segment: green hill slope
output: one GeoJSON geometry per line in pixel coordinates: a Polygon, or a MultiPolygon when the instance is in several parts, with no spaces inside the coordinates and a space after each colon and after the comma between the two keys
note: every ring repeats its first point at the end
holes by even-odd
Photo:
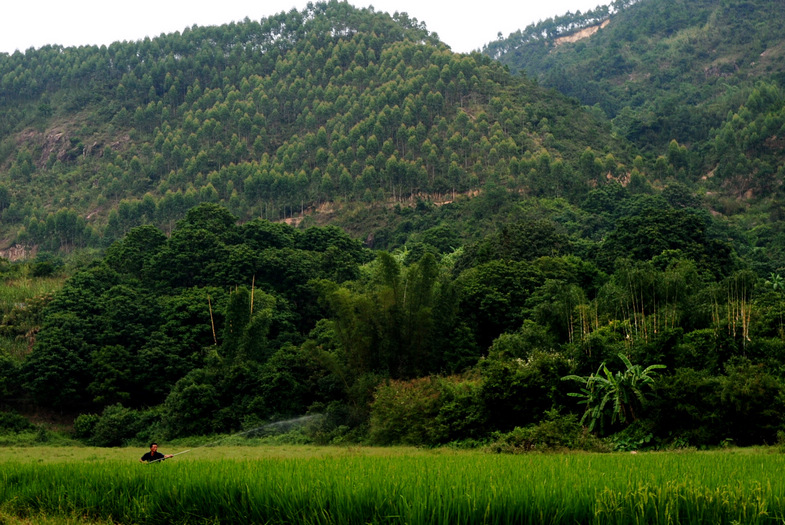
{"type": "MultiPolygon", "coordinates": [[[[719,114],[702,137],[685,140],[663,128],[639,149],[618,133],[623,115],[659,108],[661,91],[645,91],[646,102],[624,106],[614,120],[526,77],[518,77],[486,55],[454,55],[414,20],[332,2],[264,19],[100,48],[48,48],[0,57],[0,208],[4,240],[48,251],[107,246],[102,258],[45,256],[24,264],[0,263],[5,288],[0,323],[0,403],[13,409],[52,410],[73,418],[74,435],[90,444],[110,446],[245,429],[306,414],[319,415],[319,424],[292,439],[324,443],[497,444],[498,451],[588,446],[584,423],[619,449],[773,443],[781,433],[785,409],[784,238],[781,208],[783,92],[774,76],[752,82],[732,76],[713,100],[656,114],[675,130],[677,109],[691,117],[719,114]],[[27,282],[49,275],[48,287],[35,291],[27,282]]],[[[662,4],[643,0],[533,28],[542,42],[613,18],[593,37],[557,48],[565,57],[613,30],[615,20],[662,4]]],[[[661,79],[662,94],[694,85],[661,79]]],[[[585,72],[584,82],[607,82],[601,73],[585,72]]],[[[9,416],[4,426],[15,433],[21,419],[9,416]]],[[[688,25],[674,22],[673,39],[688,25]]]]}
{"type": "Polygon", "coordinates": [[[523,71],[543,84],[579,99],[583,105],[595,106],[611,119],[617,131],[643,148],[655,152],[662,149],[674,138],[681,144],[696,144],[709,139],[712,130],[721,126],[729,111],[736,111],[757,80],[781,83],[785,78],[785,3],[781,1],[745,0],[704,1],[660,0],[620,0],[590,13],[566,16],[546,21],[487,45],[484,51],[514,69],[523,71]],[[585,32],[586,38],[567,38],[581,29],[592,29],[585,32]]]}
{"type": "MultiPolygon", "coordinates": [[[[511,74],[483,55],[455,55],[406,14],[396,17],[332,1],[265,19],[215,27],[194,27],[178,34],[102,47],[63,48],[55,46],[0,57],[0,200],[4,245],[17,241],[50,249],[106,245],[134,226],[150,222],[168,232],[188,208],[202,202],[221,203],[242,219],[296,220],[317,210],[342,210],[353,203],[389,205],[452,201],[459,194],[473,194],[491,177],[514,191],[528,191],[539,184],[531,174],[542,155],[564,164],[582,185],[587,177],[578,173],[577,160],[587,147],[622,164],[631,162],[622,145],[578,105],[511,74]]],[[[373,225],[354,224],[356,235],[372,236],[373,225]]]]}

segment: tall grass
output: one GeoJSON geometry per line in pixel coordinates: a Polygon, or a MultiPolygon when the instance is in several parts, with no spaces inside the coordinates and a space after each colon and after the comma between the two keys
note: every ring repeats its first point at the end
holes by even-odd
{"type": "Polygon", "coordinates": [[[318,524],[389,523],[430,524],[448,523],[593,524],[769,523],[785,520],[785,482],[780,475],[785,465],[783,456],[772,454],[697,453],[687,454],[494,456],[475,453],[388,456],[323,456],[235,460],[201,459],[185,461],[171,460],[152,465],[115,461],[40,463],[5,461],[0,474],[0,508],[7,512],[53,515],[77,515],[124,523],[297,523],[318,524]]]}
{"type": "Polygon", "coordinates": [[[61,289],[66,279],[65,277],[33,277],[22,276],[5,280],[0,280],[0,313],[7,313],[16,306],[21,305],[25,303],[32,298],[41,296],[55,292],[61,289]]]}
{"type": "MultiPolygon", "coordinates": [[[[25,275],[0,280],[0,322],[7,323],[13,325],[11,331],[0,331],[0,355],[5,355],[21,360],[28,353],[34,331],[31,323],[38,323],[34,319],[24,313],[24,309],[28,308],[31,300],[49,295],[61,289],[65,281],[65,277],[29,277],[25,275]],[[21,309],[23,314],[7,316],[13,314],[15,309],[21,309]]],[[[15,312],[19,314],[19,310],[15,312]]]]}

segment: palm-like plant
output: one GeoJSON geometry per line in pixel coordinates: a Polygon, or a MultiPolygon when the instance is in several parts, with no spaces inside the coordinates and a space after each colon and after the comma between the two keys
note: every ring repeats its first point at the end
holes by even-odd
{"type": "Polygon", "coordinates": [[[769,278],[765,283],[770,286],[775,292],[783,292],[785,289],[785,280],[781,275],[771,272],[769,278]]]}
{"type": "Polygon", "coordinates": [[[591,432],[599,422],[601,432],[604,428],[604,421],[610,413],[611,425],[618,422],[624,424],[637,419],[635,410],[644,405],[646,398],[645,387],[651,388],[655,379],[656,371],[667,367],[657,364],[644,368],[639,365],[633,365],[625,355],[619,354],[620,358],[626,366],[626,370],[613,373],[604,362],[599,367],[596,373],[585,377],[574,375],[565,376],[561,380],[573,380],[582,384],[580,391],[567,394],[571,396],[582,398],[580,403],[586,405],[586,410],[581,420],[582,425],[588,420],[588,427],[591,432]]]}

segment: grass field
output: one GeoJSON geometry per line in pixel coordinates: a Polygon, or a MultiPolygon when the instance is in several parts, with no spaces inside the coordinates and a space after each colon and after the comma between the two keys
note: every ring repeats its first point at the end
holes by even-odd
{"type": "MultiPolygon", "coordinates": [[[[0,450],[0,523],[150,523],[298,523],[329,524],[400,523],[414,524],[463,523],[597,524],[662,523],[771,524],[785,521],[785,457],[772,449],[677,453],[522,455],[496,455],[446,449],[424,450],[401,448],[329,447],[202,447],[157,464],[139,464],[144,449],[97,449],[85,447],[42,447],[0,450]]],[[[180,451],[162,445],[161,450],[168,454],[180,451]]]]}

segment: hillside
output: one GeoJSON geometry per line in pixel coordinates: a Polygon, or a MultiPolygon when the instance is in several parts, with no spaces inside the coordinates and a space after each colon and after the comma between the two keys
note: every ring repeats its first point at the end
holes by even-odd
{"type": "MultiPolygon", "coordinates": [[[[440,203],[476,193],[492,176],[513,191],[528,191],[534,184],[528,173],[542,153],[572,169],[586,148],[628,165],[633,160],[605,128],[575,104],[524,79],[515,78],[482,54],[465,56],[452,53],[416,21],[332,2],[263,19],[215,27],[196,27],[145,41],[116,43],[108,47],[63,48],[56,46],[0,57],[0,199],[3,249],[16,242],[49,250],[67,250],[82,246],[105,246],[137,224],[155,224],[168,232],[188,208],[203,202],[223,204],[243,221],[256,217],[297,222],[307,215],[314,221],[340,219],[341,210],[357,205],[412,206],[418,201],[440,203]],[[338,217],[319,215],[318,210],[339,210],[338,217]]],[[[372,224],[353,224],[353,233],[361,238],[375,237],[372,224]]]]}
{"type": "MultiPolygon", "coordinates": [[[[619,119],[508,70],[486,55],[454,55],[417,21],[331,1],[255,22],[199,28],[140,42],[67,49],[55,47],[0,57],[0,204],[4,243],[38,251],[34,261],[0,263],[0,434],[30,431],[28,417],[52,411],[68,422],[70,436],[103,447],[233,431],[311,413],[316,424],[292,437],[298,442],[480,446],[496,441],[495,450],[521,451],[601,446],[619,449],[774,443],[785,430],[785,301],[785,231],[781,205],[783,92],[776,79],[728,86],[716,105],[739,101],[704,137],[687,140],[669,133],[639,147],[619,134],[619,119]]],[[[660,4],[643,0],[544,23],[531,31],[544,43],[583,31],[581,40],[561,40],[555,55],[566,57],[621,27],[615,21],[660,4]]],[[[700,115],[701,105],[679,111],[700,115]]],[[[681,123],[664,111],[663,122],[681,123]]],[[[30,439],[46,439],[45,427],[30,439]]]]}
{"type": "MultiPolygon", "coordinates": [[[[718,159],[710,153],[715,132],[726,124],[745,102],[758,82],[767,82],[781,88],[785,79],[785,3],[781,1],[741,0],[708,1],[658,0],[618,0],[610,5],[585,14],[570,14],[532,26],[486,46],[484,52],[515,70],[522,71],[543,85],[555,88],[610,119],[615,131],[651,154],[660,154],[672,139],[690,148],[697,174],[705,175],[715,167],[718,159]],[[572,34],[601,27],[588,38],[567,42],[572,34]]],[[[778,126],[768,131],[779,164],[784,157],[775,137],[780,134],[778,126]]],[[[765,111],[762,107],[746,106],[754,112],[765,111]]],[[[777,111],[783,107],[780,94],[777,111]]]]}

